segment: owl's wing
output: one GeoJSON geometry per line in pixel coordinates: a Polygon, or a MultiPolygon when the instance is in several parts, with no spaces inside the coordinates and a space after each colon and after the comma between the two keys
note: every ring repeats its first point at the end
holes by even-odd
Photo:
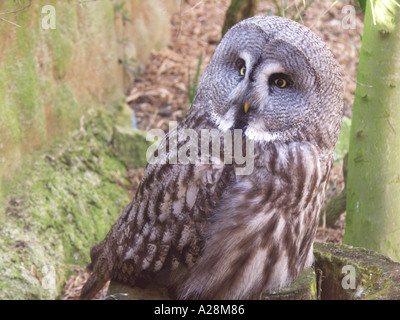
{"type": "Polygon", "coordinates": [[[207,226],[209,218],[227,185],[233,181],[233,167],[222,164],[189,164],[185,165],[171,164],[148,164],[135,198],[125,209],[104,240],[91,249],[91,258],[92,262],[88,267],[94,271],[81,291],[81,299],[90,299],[100,290],[109,279],[115,279],[125,284],[143,286],[151,281],[169,279],[164,285],[171,285],[171,281],[177,281],[187,269],[193,266],[201,246],[204,232],[207,226]]]}
{"type": "Polygon", "coordinates": [[[312,262],[312,245],[317,227],[320,207],[323,200],[324,180],[317,151],[311,144],[292,143],[290,144],[270,144],[263,149],[266,156],[257,156],[254,171],[250,175],[237,177],[236,182],[227,189],[220,202],[207,232],[204,250],[195,265],[190,271],[190,276],[179,289],[180,298],[199,299],[246,299],[257,298],[264,290],[281,286],[295,278],[305,265],[309,266],[312,262]]]}

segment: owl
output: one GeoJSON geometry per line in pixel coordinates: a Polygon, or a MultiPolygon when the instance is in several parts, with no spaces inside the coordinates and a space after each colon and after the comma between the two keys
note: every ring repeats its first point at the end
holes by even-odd
{"type": "Polygon", "coordinates": [[[146,288],[149,284],[168,288],[169,296],[179,299],[258,299],[262,293],[277,289],[293,281],[303,269],[313,264],[313,244],[319,220],[319,214],[333,158],[333,152],[340,129],[343,106],[343,87],[339,67],[333,55],[320,38],[305,26],[285,18],[256,16],[242,21],[228,31],[218,45],[201,79],[193,104],[180,124],[165,137],[154,154],[145,171],[134,200],[124,209],[104,240],[91,249],[91,264],[87,267],[93,272],[81,291],[81,299],[91,299],[109,279],[134,287],[146,288]],[[252,163],[248,170],[235,158],[236,150],[252,163]],[[225,152],[230,142],[235,152],[225,152]],[[237,133],[236,139],[224,139],[237,133]],[[220,142],[215,146],[208,146],[213,142],[220,142]]]}

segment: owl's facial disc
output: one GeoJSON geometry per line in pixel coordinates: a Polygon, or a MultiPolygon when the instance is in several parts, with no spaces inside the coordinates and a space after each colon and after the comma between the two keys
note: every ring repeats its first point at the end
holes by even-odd
{"type": "MultiPolygon", "coordinates": [[[[243,21],[230,29],[221,40],[201,79],[191,111],[209,118],[213,125],[223,132],[241,128],[245,136],[257,141],[316,141],[313,132],[328,132],[330,127],[334,127],[337,133],[340,127],[340,118],[343,107],[343,88],[339,68],[332,55],[321,40],[307,28],[288,19],[255,17],[243,21]]],[[[323,148],[335,144],[334,135],[327,135],[315,142],[323,148]]]]}

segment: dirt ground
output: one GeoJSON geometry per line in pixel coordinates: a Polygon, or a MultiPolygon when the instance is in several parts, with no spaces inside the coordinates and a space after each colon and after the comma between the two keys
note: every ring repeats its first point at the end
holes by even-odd
{"type": "MultiPolygon", "coordinates": [[[[182,2],[180,9],[171,19],[172,41],[168,47],[158,52],[153,52],[151,59],[141,75],[134,79],[131,90],[127,97],[127,103],[134,109],[137,119],[138,128],[145,130],[160,128],[168,132],[168,122],[172,120],[177,121],[183,118],[188,108],[189,99],[187,91],[188,85],[188,73],[193,80],[200,54],[203,56],[200,74],[204,71],[219,41],[226,10],[230,4],[230,0],[192,0],[182,2]]],[[[344,29],[342,22],[346,22],[347,11],[342,12],[344,5],[354,5],[354,1],[344,0],[340,1],[320,0],[314,2],[306,11],[300,22],[312,29],[325,41],[336,57],[341,67],[345,86],[345,115],[351,118],[356,81],[358,61],[358,51],[361,46],[360,36],[363,26],[363,14],[356,8],[355,29],[344,29]]],[[[81,287],[89,275],[82,268],[76,267],[72,275],[67,281],[63,291],[63,299],[76,299],[79,295],[81,287]]],[[[344,212],[333,228],[319,227],[317,234],[317,240],[322,242],[341,243],[344,231],[345,219],[344,212]]],[[[327,199],[340,192],[344,185],[341,167],[335,167],[331,173],[327,199]]],[[[277,14],[273,0],[260,0],[258,14],[263,15],[277,14]]],[[[128,174],[132,185],[130,192],[133,197],[140,180],[143,170],[130,170],[128,174]]],[[[301,10],[303,5],[303,0],[287,1],[290,5],[288,9],[288,17],[301,10]]],[[[104,299],[106,288],[95,298],[104,299]]]]}

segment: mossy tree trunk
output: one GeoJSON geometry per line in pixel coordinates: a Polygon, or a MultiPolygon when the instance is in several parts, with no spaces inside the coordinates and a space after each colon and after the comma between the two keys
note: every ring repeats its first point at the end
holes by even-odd
{"type": "Polygon", "coordinates": [[[351,133],[348,166],[346,221],[344,243],[375,250],[387,255],[396,260],[400,261],[400,7],[393,1],[372,0],[367,2],[361,51],[358,72],[358,83],[355,95],[351,133]]]}
{"type": "Polygon", "coordinates": [[[226,13],[226,16],[223,28],[222,29],[222,36],[228,31],[230,27],[242,20],[246,18],[254,16],[256,14],[259,0],[232,0],[230,5],[226,13]]]}

